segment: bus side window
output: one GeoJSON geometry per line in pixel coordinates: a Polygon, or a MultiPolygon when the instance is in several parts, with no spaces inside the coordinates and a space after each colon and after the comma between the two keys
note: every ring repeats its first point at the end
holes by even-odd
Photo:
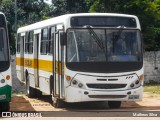
{"type": "Polygon", "coordinates": [[[26,32],[25,37],[25,52],[27,55],[28,51],[28,32],[26,32]]]}
{"type": "Polygon", "coordinates": [[[48,44],[48,28],[44,28],[43,30],[42,28],[41,35],[41,49],[40,50],[41,54],[47,54],[48,44]]]}
{"type": "Polygon", "coordinates": [[[16,48],[17,53],[20,53],[20,33],[18,33],[17,40],[17,50],[16,48]]]}
{"type": "Polygon", "coordinates": [[[50,28],[49,39],[49,44],[48,53],[51,54],[53,53],[53,38],[52,40],[53,36],[53,35],[56,31],[56,27],[54,26],[50,28]]]}
{"type": "Polygon", "coordinates": [[[33,53],[33,41],[34,37],[33,39],[34,35],[33,31],[30,31],[28,37],[28,53],[31,54],[33,53]]]}

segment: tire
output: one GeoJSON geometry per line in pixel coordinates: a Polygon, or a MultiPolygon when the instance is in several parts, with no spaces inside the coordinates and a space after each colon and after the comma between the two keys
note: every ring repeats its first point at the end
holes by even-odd
{"type": "Polygon", "coordinates": [[[53,106],[56,108],[60,108],[64,107],[65,102],[57,98],[54,98],[53,102],[53,106]]]}
{"type": "Polygon", "coordinates": [[[114,108],[112,109],[120,108],[121,104],[121,101],[108,101],[108,104],[109,108],[114,108]]]}
{"type": "Polygon", "coordinates": [[[9,111],[10,107],[10,103],[8,102],[1,102],[0,105],[0,110],[1,112],[5,112],[9,111]]]}

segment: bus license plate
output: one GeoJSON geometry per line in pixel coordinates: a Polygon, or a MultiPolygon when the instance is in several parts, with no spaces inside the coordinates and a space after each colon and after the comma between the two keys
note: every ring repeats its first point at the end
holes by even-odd
{"type": "Polygon", "coordinates": [[[139,95],[129,95],[129,99],[139,99],[139,95]]]}
{"type": "Polygon", "coordinates": [[[6,99],[6,95],[0,95],[0,100],[6,99]]]}

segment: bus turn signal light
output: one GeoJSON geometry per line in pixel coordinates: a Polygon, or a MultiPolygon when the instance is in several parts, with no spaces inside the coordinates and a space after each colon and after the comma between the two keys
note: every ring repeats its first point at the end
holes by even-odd
{"type": "Polygon", "coordinates": [[[139,81],[140,79],[142,82],[143,78],[143,75],[140,75],[139,77],[139,81]]]}
{"type": "Polygon", "coordinates": [[[70,76],[66,76],[66,80],[69,81],[71,80],[71,77],[70,76]]]}
{"type": "Polygon", "coordinates": [[[6,80],[10,80],[10,75],[7,75],[6,78],[6,80]]]}

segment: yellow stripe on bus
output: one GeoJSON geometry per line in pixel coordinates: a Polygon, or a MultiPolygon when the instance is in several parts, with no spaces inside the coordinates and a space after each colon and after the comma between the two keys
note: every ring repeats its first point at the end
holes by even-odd
{"type": "Polygon", "coordinates": [[[37,59],[24,58],[20,58],[16,57],[16,65],[21,66],[28,67],[29,68],[38,69],[48,72],[53,72],[52,67],[53,67],[52,62],[53,64],[53,61],[43,60],[38,60],[38,67],[37,64],[37,59]]]}

